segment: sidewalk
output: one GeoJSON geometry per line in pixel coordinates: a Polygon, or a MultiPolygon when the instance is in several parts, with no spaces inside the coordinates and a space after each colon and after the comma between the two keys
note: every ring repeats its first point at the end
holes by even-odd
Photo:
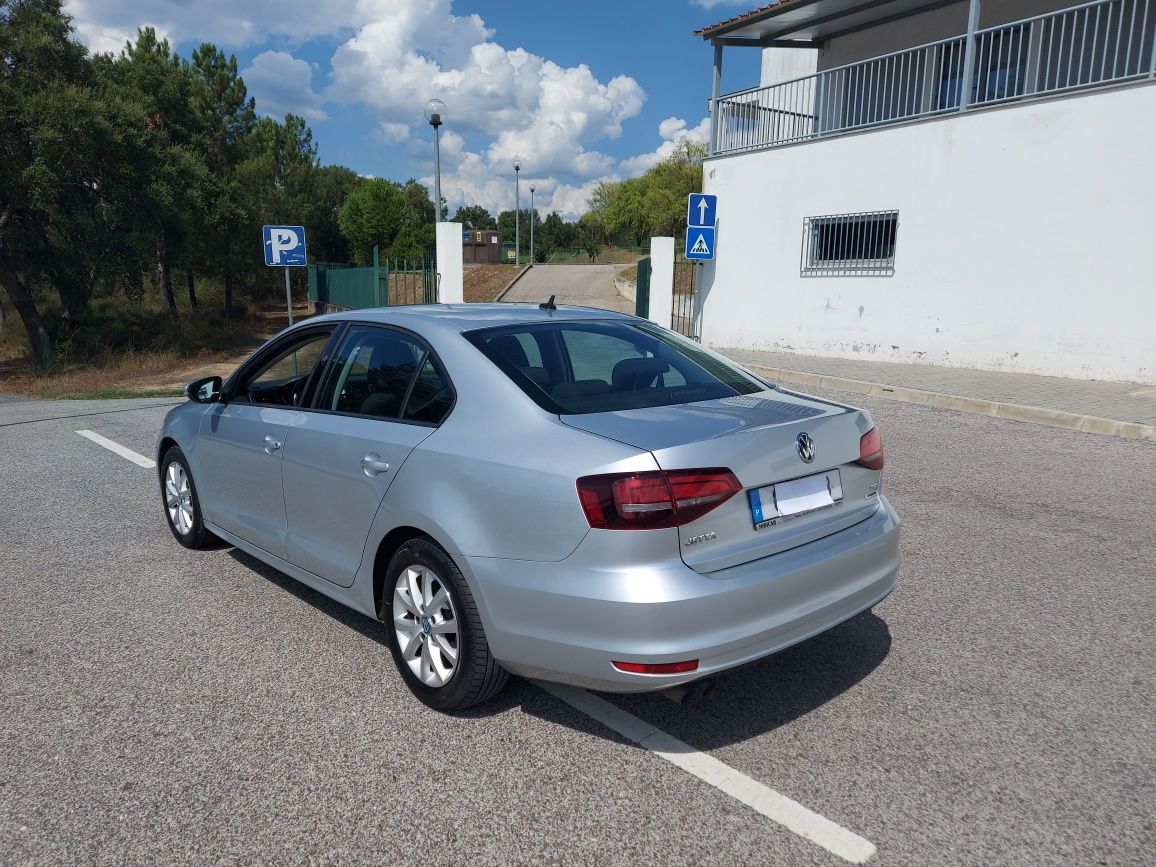
{"type": "Polygon", "coordinates": [[[1076,430],[1156,441],[1156,385],[1068,379],[1056,377],[933,366],[817,357],[789,353],[712,347],[774,380],[786,384],[848,391],[1076,430]]]}

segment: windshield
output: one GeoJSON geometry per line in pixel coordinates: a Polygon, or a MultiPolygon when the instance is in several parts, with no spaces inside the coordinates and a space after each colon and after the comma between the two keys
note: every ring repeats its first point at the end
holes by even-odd
{"type": "Polygon", "coordinates": [[[464,335],[545,410],[561,414],[583,414],[679,404],[743,395],[767,390],[769,386],[731,364],[707,353],[699,345],[645,322],[601,321],[563,321],[501,327],[468,332],[464,335]]]}

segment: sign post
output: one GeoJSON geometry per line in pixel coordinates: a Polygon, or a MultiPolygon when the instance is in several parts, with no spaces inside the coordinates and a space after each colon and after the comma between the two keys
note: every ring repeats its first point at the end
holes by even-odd
{"type": "Polygon", "coordinates": [[[715,255],[717,215],[717,196],[698,193],[693,193],[688,196],[688,225],[685,244],[684,257],[688,260],[695,261],[712,260],[715,255]]]}
{"type": "Polygon", "coordinates": [[[307,265],[306,245],[304,228],[300,226],[273,226],[265,225],[263,229],[265,264],[271,267],[285,267],[285,283],[289,325],[293,324],[290,272],[290,267],[303,267],[307,265]]]}

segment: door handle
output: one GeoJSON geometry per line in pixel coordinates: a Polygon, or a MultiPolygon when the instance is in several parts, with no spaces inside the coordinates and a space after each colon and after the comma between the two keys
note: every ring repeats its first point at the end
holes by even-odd
{"type": "Polygon", "coordinates": [[[264,449],[266,453],[271,455],[282,448],[282,443],[273,436],[265,436],[264,441],[264,449]]]}
{"type": "Polygon", "coordinates": [[[372,477],[386,472],[390,469],[390,465],[380,457],[377,453],[371,452],[364,457],[361,461],[361,465],[366,475],[372,477]]]}

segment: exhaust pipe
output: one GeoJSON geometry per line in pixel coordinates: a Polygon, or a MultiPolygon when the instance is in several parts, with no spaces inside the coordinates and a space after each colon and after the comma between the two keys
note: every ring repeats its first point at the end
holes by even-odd
{"type": "Polygon", "coordinates": [[[715,684],[714,679],[705,679],[677,685],[661,690],[663,695],[677,704],[688,704],[704,698],[714,690],[715,684]]]}

